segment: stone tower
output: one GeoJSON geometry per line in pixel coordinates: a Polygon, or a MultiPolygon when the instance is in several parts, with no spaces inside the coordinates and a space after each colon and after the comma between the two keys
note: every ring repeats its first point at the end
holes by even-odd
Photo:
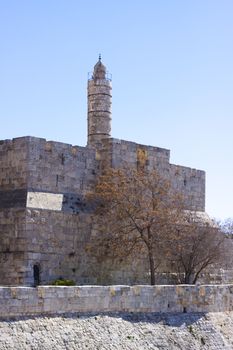
{"type": "Polygon", "coordinates": [[[94,67],[93,73],[91,77],[88,81],[88,146],[94,146],[99,143],[100,143],[102,139],[110,137],[111,129],[111,99],[112,97],[111,92],[112,89],[111,84],[111,79],[108,74],[105,67],[101,61],[101,56],[99,56],[99,60],[94,67]]]}

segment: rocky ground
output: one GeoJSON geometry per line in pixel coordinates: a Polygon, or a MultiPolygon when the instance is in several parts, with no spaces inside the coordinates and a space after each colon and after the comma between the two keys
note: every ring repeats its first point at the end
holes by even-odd
{"type": "Polygon", "coordinates": [[[0,350],[8,350],[12,349],[16,350],[25,349],[41,350],[46,349],[89,349],[102,350],[117,349],[115,350],[132,349],[138,350],[147,349],[161,349],[165,350],[188,349],[214,349],[221,349],[228,350],[233,349],[233,312],[226,313],[192,314],[128,314],[124,313],[118,314],[77,315],[79,314],[48,317],[37,317],[14,319],[15,320],[0,321],[0,350]]]}

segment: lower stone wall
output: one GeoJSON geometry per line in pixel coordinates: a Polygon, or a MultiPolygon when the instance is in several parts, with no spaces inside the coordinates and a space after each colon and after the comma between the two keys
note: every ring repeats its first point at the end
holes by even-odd
{"type": "Polygon", "coordinates": [[[25,275],[27,272],[27,260],[28,240],[25,233],[25,210],[18,208],[14,208],[10,209],[0,209],[0,285],[21,285],[25,284],[25,275]]]}
{"type": "Polygon", "coordinates": [[[166,286],[143,286],[137,285],[135,286],[85,286],[63,287],[44,286],[35,288],[27,287],[0,287],[0,317],[6,319],[10,317],[26,315],[43,315],[68,313],[113,312],[207,312],[233,311],[233,285],[206,285],[198,286],[192,285],[166,286]]]}

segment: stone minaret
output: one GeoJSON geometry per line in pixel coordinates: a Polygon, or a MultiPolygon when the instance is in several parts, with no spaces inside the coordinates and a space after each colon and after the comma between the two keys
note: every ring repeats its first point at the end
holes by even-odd
{"type": "Polygon", "coordinates": [[[101,60],[101,56],[99,56],[99,60],[94,67],[93,73],[91,77],[88,81],[88,146],[94,146],[102,141],[102,139],[110,137],[111,129],[111,100],[112,96],[111,93],[112,88],[111,85],[111,80],[108,76],[106,71],[106,67],[102,64],[101,60]]]}

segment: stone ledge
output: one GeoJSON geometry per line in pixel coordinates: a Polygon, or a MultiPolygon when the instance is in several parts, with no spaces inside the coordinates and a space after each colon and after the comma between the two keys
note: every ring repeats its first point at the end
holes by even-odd
{"type": "Polygon", "coordinates": [[[28,287],[0,287],[0,318],[5,318],[29,315],[45,315],[52,314],[100,312],[132,312],[136,313],[145,312],[165,313],[170,312],[174,313],[179,312],[212,312],[233,311],[233,284],[231,285],[168,285],[152,286],[142,285],[128,286],[124,285],[100,286],[76,286],[72,287],[60,286],[40,286],[36,288],[28,287]]]}

